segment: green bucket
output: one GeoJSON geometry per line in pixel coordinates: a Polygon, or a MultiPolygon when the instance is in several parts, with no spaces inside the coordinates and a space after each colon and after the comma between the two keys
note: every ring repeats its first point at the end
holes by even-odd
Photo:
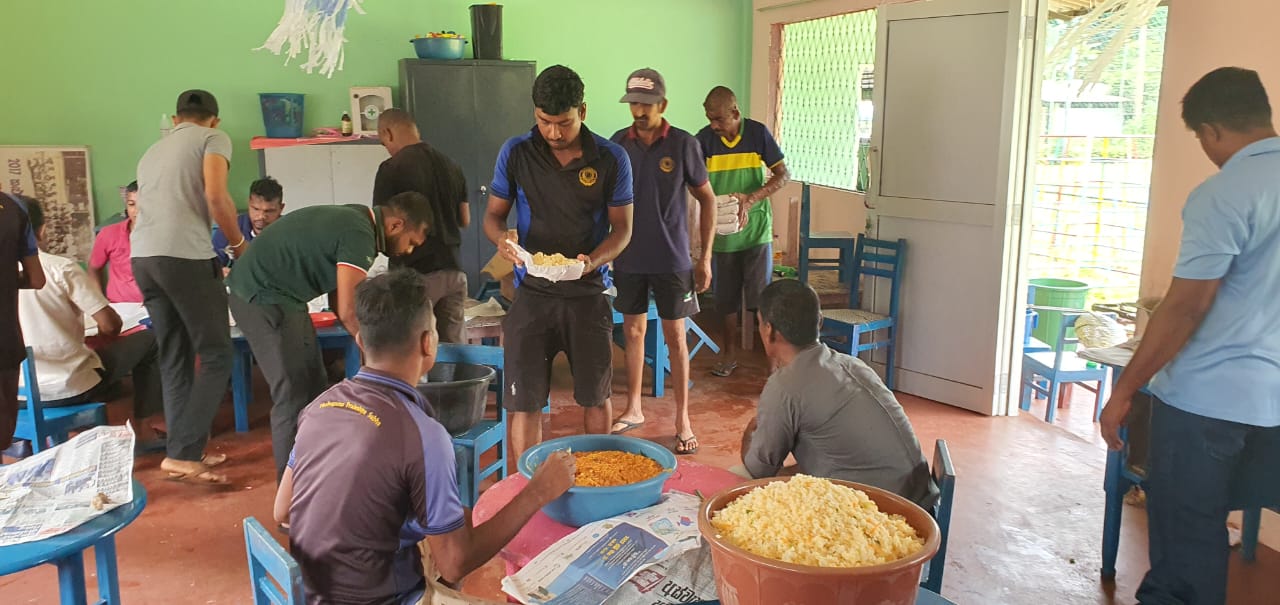
{"type": "MultiPolygon", "coordinates": [[[[1038,278],[1029,280],[1031,295],[1031,304],[1038,306],[1072,309],[1084,309],[1090,288],[1088,284],[1081,281],[1055,278],[1038,278]]],[[[1033,331],[1033,337],[1055,347],[1062,322],[1062,311],[1038,310],[1039,315],[1037,327],[1033,331]]]]}

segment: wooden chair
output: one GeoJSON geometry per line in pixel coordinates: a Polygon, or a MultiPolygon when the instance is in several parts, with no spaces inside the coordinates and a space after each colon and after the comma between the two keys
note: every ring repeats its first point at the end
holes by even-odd
{"type": "Polygon", "coordinates": [[[850,271],[850,307],[857,305],[860,300],[860,288],[863,275],[887,280],[890,290],[890,301],[887,315],[857,308],[822,310],[822,340],[834,349],[856,356],[861,352],[883,348],[887,349],[885,384],[892,390],[895,386],[895,353],[902,274],[907,245],[905,240],[887,241],[858,236],[850,271]],[[874,333],[885,330],[885,337],[878,340],[874,333]],[[871,335],[867,342],[861,342],[864,334],[871,335]]]}
{"type": "Polygon", "coordinates": [[[289,553],[282,548],[255,517],[246,517],[243,522],[250,578],[254,605],[304,605],[306,600],[303,583],[299,566],[289,553]]]}
{"type": "Polygon", "coordinates": [[[1099,364],[1091,364],[1066,347],[1080,342],[1071,331],[1077,318],[1085,313],[1063,313],[1055,350],[1024,353],[1022,371],[1023,390],[1020,408],[1025,411],[1029,410],[1034,393],[1043,395],[1047,397],[1045,421],[1052,423],[1055,417],[1062,386],[1068,384],[1097,382],[1095,402],[1094,421],[1098,420],[1110,386],[1110,369],[1099,364]],[[1042,384],[1037,377],[1047,380],[1047,385],[1042,384]]]}
{"type": "Polygon", "coordinates": [[[25,359],[21,365],[22,384],[19,388],[19,399],[26,401],[26,407],[19,409],[14,438],[30,441],[33,453],[48,448],[69,440],[69,431],[107,424],[105,404],[100,402],[45,408],[41,400],[33,350],[27,346],[25,359]]]}
{"type": "Polygon", "coordinates": [[[801,207],[799,231],[799,246],[797,263],[798,279],[807,284],[809,271],[832,270],[838,271],[840,283],[847,283],[855,251],[856,235],[846,231],[828,231],[810,232],[811,220],[811,200],[809,183],[802,183],[801,207]],[[838,257],[834,259],[818,258],[810,258],[810,252],[816,249],[834,249],[838,251],[838,257]]]}
{"type": "Polygon", "coordinates": [[[933,463],[931,473],[940,490],[940,497],[932,512],[940,530],[941,541],[937,553],[926,565],[921,586],[935,593],[940,593],[944,571],[949,534],[949,527],[956,483],[956,475],[945,439],[938,439],[936,443],[933,463]]]}

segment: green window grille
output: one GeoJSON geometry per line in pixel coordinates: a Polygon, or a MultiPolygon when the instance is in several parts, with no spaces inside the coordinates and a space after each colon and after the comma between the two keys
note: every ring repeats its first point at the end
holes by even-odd
{"type": "Polygon", "coordinates": [[[867,159],[871,125],[871,100],[875,77],[873,71],[875,57],[876,11],[868,10],[783,25],[782,52],[779,86],[777,121],[778,139],[786,155],[788,167],[795,179],[838,189],[865,191],[868,180],[867,159]]]}

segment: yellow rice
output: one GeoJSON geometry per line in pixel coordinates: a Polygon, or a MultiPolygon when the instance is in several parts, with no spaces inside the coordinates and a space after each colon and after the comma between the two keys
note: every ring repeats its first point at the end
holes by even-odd
{"type": "Polygon", "coordinates": [[[570,259],[559,253],[555,253],[548,255],[541,252],[538,252],[533,255],[533,264],[543,266],[566,266],[581,262],[576,259],[570,259]]]}
{"type": "Polygon", "coordinates": [[[909,556],[923,547],[923,540],[902,516],[883,513],[864,492],[808,475],[796,475],[788,481],[774,482],[752,490],[713,515],[712,522],[721,537],[737,547],[757,555],[790,563],[824,567],[858,567],[887,563],[909,556]]]}

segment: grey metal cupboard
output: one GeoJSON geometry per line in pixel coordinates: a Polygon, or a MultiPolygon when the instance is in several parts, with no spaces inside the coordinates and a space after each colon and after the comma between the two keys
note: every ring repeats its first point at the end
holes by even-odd
{"type": "MultiPolygon", "coordinates": [[[[480,270],[497,249],[484,235],[482,223],[497,154],[505,141],[532,128],[534,122],[531,92],[535,74],[535,63],[522,61],[466,60],[449,61],[402,59],[399,64],[400,104],[414,115],[424,140],[449,156],[461,166],[466,174],[471,208],[471,225],[463,230],[460,259],[473,294],[481,287],[480,270]]],[[[509,220],[514,225],[514,211],[509,220]]]]}

